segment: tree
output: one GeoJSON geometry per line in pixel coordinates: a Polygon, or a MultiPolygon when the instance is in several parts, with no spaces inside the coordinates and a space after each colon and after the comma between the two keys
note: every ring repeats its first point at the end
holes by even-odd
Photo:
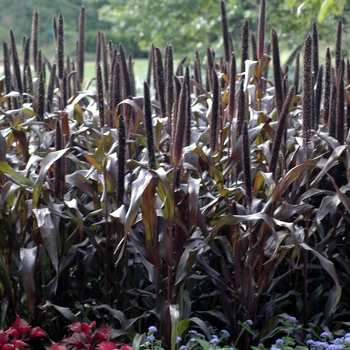
{"type": "MultiPolygon", "coordinates": [[[[175,53],[184,55],[198,50],[203,52],[207,46],[213,47],[221,55],[221,38],[220,9],[218,0],[143,0],[107,0],[107,4],[101,6],[99,13],[100,19],[111,23],[115,32],[120,33],[127,33],[138,42],[141,48],[147,49],[152,41],[156,46],[163,47],[170,43],[173,45],[175,53]]],[[[327,15],[318,26],[319,30],[320,40],[330,43],[334,38],[338,16],[343,15],[344,24],[346,22],[345,13],[350,10],[345,0],[307,0],[303,1],[293,0],[268,0],[267,5],[267,41],[269,37],[269,28],[272,26],[276,28],[281,39],[281,49],[293,51],[298,48],[295,43],[303,42],[304,37],[309,30],[312,22],[320,12],[323,16],[327,15]],[[320,9],[323,3],[322,12],[320,9]]],[[[226,0],[227,15],[229,20],[229,27],[232,34],[235,48],[239,50],[241,27],[245,18],[249,18],[252,31],[256,34],[260,0],[226,0]]]]}

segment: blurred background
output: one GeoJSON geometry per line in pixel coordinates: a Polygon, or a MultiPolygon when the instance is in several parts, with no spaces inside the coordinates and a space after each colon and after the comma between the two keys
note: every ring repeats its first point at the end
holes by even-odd
{"type": "MultiPolygon", "coordinates": [[[[53,62],[54,56],[52,18],[62,12],[65,19],[66,45],[66,54],[74,58],[78,29],[78,16],[80,7],[84,5],[86,9],[86,61],[94,61],[97,31],[101,30],[105,32],[107,40],[111,40],[116,44],[122,42],[127,53],[133,53],[134,59],[147,59],[149,47],[152,42],[163,50],[167,44],[172,44],[175,56],[179,59],[186,55],[192,63],[195,51],[199,51],[203,56],[208,45],[214,49],[218,59],[222,54],[222,41],[220,19],[220,0],[214,0],[49,0],[2,0],[0,15],[0,39],[9,41],[9,30],[13,29],[18,45],[24,35],[30,36],[33,11],[37,9],[40,13],[40,47],[45,57],[53,62]]],[[[338,19],[343,18],[343,43],[350,41],[349,33],[350,3],[345,0],[308,0],[304,1],[290,0],[267,0],[267,39],[271,27],[275,27],[279,35],[282,64],[292,63],[295,53],[302,48],[303,42],[313,20],[315,20],[322,9],[327,15],[321,23],[317,22],[320,41],[320,59],[322,63],[328,44],[334,52],[334,38],[338,19]]],[[[245,18],[249,18],[251,30],[257,35],[257,28],[260,0],[227,0],[226,5],[229,27],[232,34],[235,51],[240,51],[241,27],[245,18]]],[[[348,49],[344,43],[343,51],[346,57],[349,53],[348,49]]],[[[2,45],[0,45],[0,62],[2,59],[2,45]]],[[[139,71],[136,64],[136,76],[139,71]]]]}

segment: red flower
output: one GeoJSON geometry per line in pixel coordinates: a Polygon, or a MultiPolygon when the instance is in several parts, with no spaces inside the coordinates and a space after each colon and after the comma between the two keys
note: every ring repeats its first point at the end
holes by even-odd
{"type": "Polygon", "coordinates": [[[7,334],[12,336],[17,339],[19,339],[20,335],[21,335],[20,333],[15,327],[11,326],[6,332],[7,334]]]}
{"type": "Polygon", "coordinates": [[[116,345],[112,342],[108,341],[104,341],[98,344],[98,348],[96,349],[103,350],[112,350],[117,349],[116,345]]]}
{"type": "Polygon", "coordinates": [[[13,328],[17,329],[20,333],[20,334],[24,334],[32,329],[32,326],[31,326],[17,314],[16,315],[16,319],[13,326],[9,329],[13,328]]]}
{"type": "Polygon", "coordinates": [[[64,346],[57,343],[55,343],[53,342],[51,347],[49,348],[45,348],[48,350],[65,350],[68,349],[64,346]]]}
{"type": "Polygon", "coordinates": [[[86,335],[90,333],[92,326],[93,328],[96,324],[96,321],[94,321],[89,325],[86,323],[76,322],[71,325],[70,324],[70,329],[74,332],[82,333],[86,334],[86,335]]]}
{"type": "Polygon", "coordinates": [[[42,337],[46,336],[46,332],[44,330],[39,327],[35,327],[31,329],[29,334],[29,338],[42,337]]]}
{"type": "Polygon", "coordinates": [[[9,338],[8,334],[1,330],[0,333],[0,345],[1,347],[6,344],[9,338]]]}

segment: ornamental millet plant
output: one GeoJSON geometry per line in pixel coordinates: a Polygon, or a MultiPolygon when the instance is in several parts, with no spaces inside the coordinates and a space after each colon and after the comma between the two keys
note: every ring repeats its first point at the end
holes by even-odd
{"type": "MultiPolygon", "coordinates": [[[[348,95],[344,90],[345,63],[341,54],[332,82],[331,52],[327,50],[323,76],[317,61],[317,29],[305,41],[301,70],[298,56],[282,69],[280,51],[284,43],[273,28],[270,39],[265,39],[267,21],[265,0],[261,3],[258,28],[258,33],[251,33],[248,20],[243,21],[243,52],[234,51],[235,33],[231,33],[229,9],[222,0],[220,6],[224,44],[222,58],[210,48],[181,60],[176,70],[173,65],[176,54],[169,45],[165,52],[153,45],[150,53],[149,72],[142,97],[135,96],[132,55],[121,45],[108,41],[108,33],[98,33],[94,77],[84,88],[82,77],[85,9],[81,8],[76,60],[64,54],[64,24],[62,15],[53,20],[56,54],[52,63],[39,48],[33,49],[27,36],[24,42],[24,79],[11,49],[4,43],[4,89],[1,93],[0,144],[1,199],[0,224],[0,294],[5,326],[15,320],[17,310],[31,315],[36,326],[45,327],[55,342],[63,338],[71,325],[83,318],[91,341],[93,321],[112,325],[115,330],[109,334],[124,343],[139,343],[150,325],[157,325],[159,338],[167,349],[176,349],[178,336],[184,340],[187,330],[194,327],[204,333],[210,346],[219,346],[209,327],[214,325],[226,330],[242,350],[261,343],[271,343],[278,328],[278,314],[296,314],[301,323],[313,322],[314,326],[346,331],[342,311],[348,309],[349,291],[341,286],[349,285],[347,233],[349,229],[347,139],[340,111],[348,95]],[[254,321],[251,334],[239,321],[248,318],[254,321]],[[288,88],[288,75],[295,69],[294,87],[288,88]],[[33,67],[32,51],[36,51],[37,72],[33,67]],[[236,72],[236,59],[240,60],[241,75],[236,72]],[[303,87],[298,87],[300,69],[303,87]],[[51,64],[50,77],[44,74],[51,64]]],[[[57,342],[52,347],[73,346],[57,342]]],[[[337,49],[341,42],[338,32],[337,49]]]]}

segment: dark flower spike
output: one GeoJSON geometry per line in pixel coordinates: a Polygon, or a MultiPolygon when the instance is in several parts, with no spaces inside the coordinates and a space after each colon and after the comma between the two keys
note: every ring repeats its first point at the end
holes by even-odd
{"type": "Polygon", "coordinates": [[[245,61],[249,59],[249,35],[250,31],[249,26],[249,19],[245,19],[245,21],[242,27],[241,36],[242,45],[241,48],[241,72],[242,74],[245,70],[245,61]]]}
{"type": "Polygon", "coordinates": [[[120,44],[119,47],[119,51],[121,67],[121,71],[123,84],[122,83],[123,89],[123,97],[124,99],[127,98],[132,95],[128,71],[127,67],[127,63],[125,53],[124,48],[122,44],[120,44]]]}
{"type": "Polygon", "coordinates": [[[151,47],[148,56],[148,63],[147,76],[146,81],[149,87],[150,85],[151,87],[151,79],[152,73],[153,59],[154,45],[152,42],[151,47]]]}
{"type": "Polygon", "coordinates": [[[174,130],[174,142],[172,152],[174,168],[177,169],[180,167],[182,155],[183,143],[183,138],[185,133],[187,114],[187,93],[188,95],[187,86],[187,82],[183,81],[180,94],[177,110],[176,126],[174,130]]]}
{"type": "Polygon", "coordinates": [[[104,103],[103,88],[103,84],[101,68],[99,64],[96,66],[96,70],[97,90],[97,97],[99,116],[101,130],[104,127],[105,123],[105,112],[104,103]]]}
{"type": "Polygon", "coordinates": [[[218,77],[214,69],[212,72],[212,80],[213,84],[212,93],[212,112],[211,116],[210,133],[210,147],[213,154],[217,149],[217,133],[219,106],[219,88],[218,77]]]}
{"type": "Polygon", "coordinates": [[[58,77],[60,80],[63,79],[64,71],[64,56],[65,58],[64,51],[64,19],[62,13],[60,13],[58,18],[57,39],[57,45],[56,49],[57,61],[58,73],[58,77]]]}
{"type": "Polygon", "coordinates": [[[236,60],[234,52],[232,52],[231,56],[229,84],[229,90],[228,111],[228,122],[231,124],[233,120],[234,116],[235,108],[235,103],[236,83],[236,60]]]}
{"type": "Polygon", "coordinates": [[[11,30],[10,29],[11,48],[13,65],[14,69],[15,76],[17,87],[17,89],[21,96],[23,94],[23,90],[21,76],[21,72],[18,55],[17,50],[16,43],[13,31],[11,30]]]}
{"type": "Polygon", "coordinates": [[[5,90],[6,94],[10,93],[11,91],[11,70],[10,59],[10,55],[7,42],[5,41],[3,41],[3,63],[4,67],[5,83],[5,90]]]}
{"type": "Polygon", "coordinates": [[[318,38],[318,33],[315,21],[313,21],[312,26],[312,70],[315,81],[318,73],[319,65],[319,61],[318,38]]]}
{"type": "Polygon", "coordinates": [[[185,135],[183,144],[183,148],[190,145],[191,137],[191,86],[189,69],[188,65],[185,70],[185,73],[184,80],[187,85],[187,115],[186,124],[185,135]]]}
{"type": "Polygon", "coordinates": [[[29,64],[26,68],[26,71],[24,72],[26,84],[27,89],[26,90],[27,93],[31,95],[33,95],[33,81],[31,71],[30,65],[29,64]]]}
{"type": "Polygon", "coordinates": [[[236,135],[236,139],[237,141],[239,137],[242,133],[242,130],[243,124],[246,119],[246,111],[245,98],[246,98],[244,90],[244,79],[242,79],[240,83],[240,87],[238,97],[237,116],[236,135]]]}
{"type": "Polygon", "coordinates": [[[85,8],[83,5],[80,10],[79,17],[79,25],[78,27],[79,35],[77,51],[77,65],[78,79],[77,77],[78,83],[78,89],[80,90],[84,80],[84,64],[85,42],[85,23],[86,13],[85,8]]]}
{"type": "Polygon", "coordinates": [[[33,61],[34,65],[34,69],[38,76],[40,69],[37,64],[38,46],[39,46],[38,42],[39,26],[39,14],[38,10],[33,12],[32,23],[31,33],[32,43],[33,61]]]}
{"type": "Polygon", "coordinates": [[[112,106],[113,107],[112,112],[113,112],[116,107],[122,100],[122,93],[121,78],[120,61],[119,56],[117,53],[115,66],[113,72],[113,92],[112,99],[113,97],[112,106]]]}
{"type": "Polygon", "coordinates": [[[280,116],[282,111],[283,103],[283,89],[281,71],[280,59],[279,48],[278,38],[276,30],[272,27],[271,33],[272,51],[273,67],[274,75],[275,97],[275,103],[277,111],[278,119],[280,116]]]}
{"type": "Polygon", "coordinates": [[[186,56],[182,58],[177,67],[175,75],[176,74],[178,76],[183,76],[184,74],[184,70],[183,72],[184,65],[187,59],[187,56],[186,56]]]}
{"type": "Polygon", "coordinates": [[[339,72],[337,79],[337,94],[336,115],[336,137],[341,146],[344,144],[344,112],[344,107],[345,99],[344,90],[343,65],[344,61],[342,60],[340,64],[338,74],[339,72]]]}
{"type": "Polygon", "coordinates": [[[211,72],[213,71],[214,67],[214,63],[213,56],[212,52],[210,48],[207,48],[206,53],[207,60],[206,73],[206,90],[209,92],[212,88],[212,82],[211,80],[212,76],[211,72]]]}
{"type": "Polygon", "coordinates": [[[118,162],[117,177],[117,189],[116,200],[117,208],[121,207],[123,203],[124,188],[125,170],[125,165],[126,143],[126,133],[125,118],[121,113],[119,116],[118,129],[118,157],[117,164],[118,162]]]}
{"type": "Polygon", "coordinates": [[[341,63],[342,55],[341,42],[342,44],[342,21],[340,18],[338,21],[336,36],[335,51],[335,57],[336,71],[336,75],[338,75],[338,71],[341,63]]]}
{"type": "Polygon", "coordinates": [[[175,136],[175,128],[177,120],[178,113],[178,109],[180,97],[181,89],[181,82],[179,78],[175,75],[174,76],[174,91],[175,97],[174,106],[174,110],[173,114],[171,130],[171,134],[170,149],[172,150],[173,148],[175,136]]]}
{"type": "Polygon", "coordinates": [[[144,82],[144,110],[145,116],[146,138],[147,142],[148,158],[149,158],[148,162],[149,168],[154,170],[156,169],[155,148],[154,146],[153,131],[152,117],[151,102],[149,88],[147,82],[144,82]]]}
{"type": "Polygon", "coordinates": [[[25,39],[23,50],[23,70],[25,73],[25,71],[28,65],[29,67],[30,55],[30,39],[29,37],[25,39]]]}
{"type": "Polygon", "coordinates": [[[257,50],[257,44],[255,35],[251,30],[251,38],[252,54],[253,57],[251,58],[255,61],[258,61],[257,50]]]}
{"type": "Polygon", "coordinates": [[[320,121],[320,117],[321,103],[322,95],[323,83],[322,85],[323,79],[323,66],[321,65],[318,70],[315,89],[315,117],[314,128],[316,129],[320,121]]]}
{"type": "Polygon", "coordinates": [[[336,136],[336,119],[337,99],[337,88],[336,81],[334,78],[332,82],[331,93],[330,102],[328,119],[329,135],[330,136],[335,138],[336,136]]]}
{"type": "Polygon", "coordinates": [[[166,110],[166,114],[168,122],[168,128],[167,130],[170,136],[172,131],[172,125],[174,102],[174,80],[173,53],[172,46],[168,45],[166,48],[165,59],[165,96],[166,110]]]}
{"type": "Polygon", "coordinates": [[[44,120],[45,104],[46,106],[45,99],[45,81],[43,77],[43,73],[41,71],[39,74],[38,84],[37,101],[38,107],[37,114],[39,122],[44,120]]]}
{"type": "Polygon", "coordinates": [[[304,43],[303,67],[302,76],[302,100],[303,122],[303,135],[304,141],[305,153],[308,159],[308,147],[309,143],[312,124],[312,118],[313,114],[312,105],[312,97],[313,93],[312,80],[312,40],[310,35],[308,35],[304,43]]]}
{"type": "Polygon", "coordinates": [[[50,78],[47,91],[47,100],[50,104],[50,106],[53,106],[53,99],[55,86],[56,76],[56,65],[54,62],[51,67],[50,78]]]}
{"type": "Polygon", "coordinates": [[[258,44],[257,55],[259,62],[260,67],[264,56],[265,41],[266,23],[266,0],[262,0],[261,2],[259,19],[258,30],[258,44]]]}
{"type": "Polygon", "coordinates": [[[251,213],[252,201],[253,197],[252,192],[252,179],[251,174],[250,151],[250,146],[248,132],[248,125],[247,121],[244,121],[242,129],[242,137],[243,145],[242,147],[243,165],[244,185],[246,194],[246,198],[248,213],[251,213]]]}
{"type": "Polygon", "coordinates": [[[160,50],[157,46],[155,49],[155,56],[156,78],[156,82],[157,94],[161,109],[161,113],[162,117],[165,117],[166,115],[165,92],[164,71],[162,57],[162,55],[160,50]]]}
{"type": "Polygon", "coordinates": [[[296,94],[298,94],[299,89],[299,85],[300,67],[300,52],[299,50],[296,54],[295,61],[295,62],[294,81],[293,84],[295,87],[296,94]]]}
{"type": "Polygon", "coordinates": [[[37,61],[39,72],[39,73],[43,71],[42,66],[43,68],[42,55],[42,51],[40,50],[38,50],[37,61]]]}
{"type": "Polygon", "coordinates": [[[222,30],[223,40],[224,52],[225,62],[229,62],[230,60],[230,56],[229,37],[228,22],[225,3],[223,0],[221,0],[221,18],[222,30]]]}
{"type": "Polygon", "coordinates": [[[271,158],[269,167],[269,171],[273,173],[273,177],[275,177],[279,153],[285,131],[290,108],[292,100],[295,95],[295,86],[292,86],[287,94],[286,99],[283,105],[281,116],[278,122],[277,130],[274,138],[271,153],[271,158]]]}
{"type": "Polygon", "coordinates": [[[330,51],[329,47],[327,47],[325,63],[325,68],[324,89],[323,110],[323,122],[326,126],[328,123],[330,107],[331,92],[332,84],[331,72],[332,72],[330,51]]]}
{"type": "Polygon", "coordinates": [[[111,74],[110,78],[109,95],[109,107],[111,115],[110,121],[108,125],[112,128],[113,121],[112,123],[114,110],[115,108],[121,100],[121,94],[120,73],[120,69],[119,56],[116,49],[114,49],[114,52],[111,65],[111,74]]]}

